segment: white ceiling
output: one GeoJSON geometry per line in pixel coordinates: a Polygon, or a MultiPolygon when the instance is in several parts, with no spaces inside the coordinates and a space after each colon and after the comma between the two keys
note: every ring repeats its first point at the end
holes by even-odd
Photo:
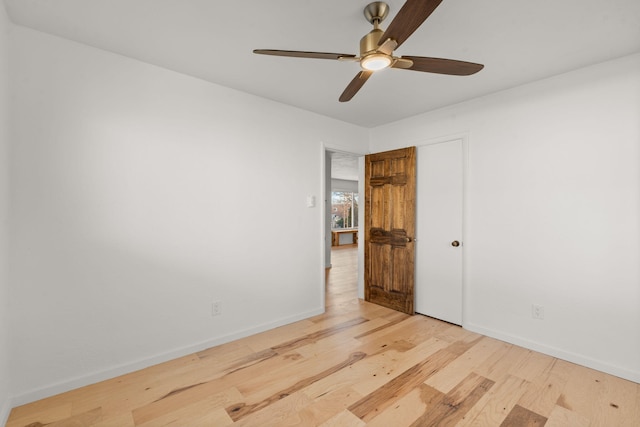
{"type": "MultiPolygon", "coordinates": [[[[372,28],[361,13],[368,1],[324,0],[318,3],[305,0],[248,0],[240,1],[171,0],[4,0],[13,22],[233,88],[365,127],[373,127],[448,105],[567,71],[640,51],[640,0],[445,0],[418,30],[396,51],[397,55],[433,56],[484,63],[485,69],[470,77],[448,76],[401,70],[385,70],[373,76],[350,103],[338,103],[338,96],[359,70],[358,64],[326,60],[275,57],[252,54],[254,48],[317,51],[357,54],[360,38],[372,28]]],[[[391,10],[383,28],[392,20],[405,0],[388,0],[391,10]]]]}
{"type": "Polygon", "coordinates": [[[358,168],[358,157],[354,155],[337,152],[331,152],[331,178],[354,181],[358,181],[359,177],[358,176],[359,169],[358,168]]]}

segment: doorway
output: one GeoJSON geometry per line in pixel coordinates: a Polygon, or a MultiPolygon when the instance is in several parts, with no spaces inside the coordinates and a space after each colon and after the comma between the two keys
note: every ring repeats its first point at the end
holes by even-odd
{"type": "MultiPolygon", "coordinates": [[[[363,172],[362,155],[329,148],[325,148],[325,198],[324,217],[325,237],[324,241],[325,267],[325,280],[332,266],[332,251],[351,248],[360,253],[362,246],[358,244],[358,239],[361,233],[362,211],[359,207],[361,187],[361,179],[363,172]],[[332,198],[333,193],[338,193],[332,198]]],[[[357,263],[348,263],[349,267],[358,278],[358,297],[362,298],[361,283],[361,257],[357,256],[357,263]]]]}

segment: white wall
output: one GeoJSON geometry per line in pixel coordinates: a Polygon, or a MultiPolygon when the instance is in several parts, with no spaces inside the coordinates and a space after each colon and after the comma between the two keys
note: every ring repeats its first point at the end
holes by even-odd
{"type": "Polygon", "coordinates": [[[8,270],[8,193],[9,165],[8,161],[9,137],[8,86],[9,75],[8,58],[10,24],[4,8],[4,3],[0,1],[0,425],[4,425],[10,409],[9,358],[9,318],[8,311],[9,307],[8,300],[9,289],[8,270]]]}
{"type": "Polygon", "coordinates": [[[640,54],[583,69],[371,130],[370,150],[374,152],[423,143],[449,135],[467,135],[469,148],[466,185],[464,326],[469,329],[545,352],[636,381],[640,381],[640,168],[640,54]],[[545,320],[533,320],[531,314],[532,303],[544,306],[545,320]]]}
{"type": "Polygon", "coordinates": [[[321,207],[306,208],[306,195],[322,196],[324,184],[324,144],[360,152],[367,150],[367,130],[16,26],[12,49],[15,145],[12,152],[12,185],[16,190],[11,201],[14,239],[12,279],[16,285],[11,293],[14,325],[12,348],[13,392],[20,403],[248,334],[323,312],[323,214],[321,207]],[[222,301],[222,316],[211,317],[211,302],[222,301]]]}

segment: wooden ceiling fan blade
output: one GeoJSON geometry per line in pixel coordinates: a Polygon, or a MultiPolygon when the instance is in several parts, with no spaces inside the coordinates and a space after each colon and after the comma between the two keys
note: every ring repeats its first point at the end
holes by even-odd
{"type": "Polygon", "coordinates": [[[399,67],[393,66],[393,68],[406,69],[410,70],[434,73],[452,75],[466,76],[474,74],[483,69],[484,65],[470,62],[447,59],[426,57],[410,56],[402,56],[401,59],[406,60],[411,60],[414,64],[410,67],[399,67]]]}
{"type": "Polygon", "coordinates": [[[352,54],[333,53],[319,52],[297,51],[282,50],[266,49],[256,49],[252,52],[258,54],[278,56],[293,57],[306,58],[323,59],[338,60],[342,58],[356,58],[356,56],[352,54]]]}
{"type": "Polygon", "coordinates": [[[351,82],[350,82],[341,95],[339,99],[340,102],[346,102],[351,100],[373,73],[373,71],[363,71],[365,70],[359,72],[351,82]]]}
{"type": "Polygon", "coordinates": [[[429,17],[443,0],[407,0],[398,12],[378,42],[380,46],[388,39],[394,39],[397,43],[396,48],[406,41],[411,34],[429,17]]]}

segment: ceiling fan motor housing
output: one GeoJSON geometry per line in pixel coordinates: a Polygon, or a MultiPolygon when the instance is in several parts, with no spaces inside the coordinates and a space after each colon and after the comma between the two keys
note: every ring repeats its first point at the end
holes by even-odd
{"type": "Polygon", "coordinates": [[[378,43],[380,39],[385,32],[380,29],[376,28],[371,31],[363,37],[360,41],[360,57],[364,57],[368,54],[375,53],[378,48],[378,43]]]}

